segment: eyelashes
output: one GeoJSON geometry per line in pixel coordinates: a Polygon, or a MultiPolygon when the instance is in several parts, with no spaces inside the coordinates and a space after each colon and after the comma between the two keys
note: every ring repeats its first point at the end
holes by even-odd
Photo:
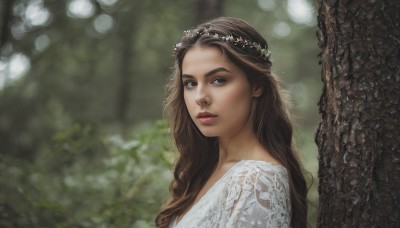
{"type": "Polygon", "coordinates": [[[217,85],[221,85],[226,83],[228,81],[224,78],[220,77],[216,78],[212,81],[212,84],[217,85]]]}
{"type": "MultiPolygon", "coordinates": [[[[222,77],[214,77],[209,83],[212,85],[217,86],[221,86],[227,83],[228,80],[226,78],[222,77]]],[[[188,89],[190,89],[195,87],[199,84],[194,80],[190,79],[183,81],[183,86],[188,89]]]]}
{"type": "Polygon", "coordinates": [[[190,88],[194,88],[197,84],[195,81],[191,80],[185,80],[187,81],[183,81],[183,83],[184,87],[190,89],[190,88]]]}

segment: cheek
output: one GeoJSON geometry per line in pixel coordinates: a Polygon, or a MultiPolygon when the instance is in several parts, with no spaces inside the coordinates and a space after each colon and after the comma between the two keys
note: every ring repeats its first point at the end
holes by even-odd
{"type": "Polygon", "coordinates": [[[189,95],[186,94],[188,93],[184,93],[183,96],[184,103],[188,109],[191,104],[191,99],[189,95]]]}
{"type": "Polygon", "coordinates": [[[231,90],[227,91],[225,95],[224,96],[224,102],[222,102],[228,106],[235,108],[233,109],[242,108],[248,108],[246,107],[251,105],[250,104],[251,99],[249,90],[246,88],[240,87],[236,87],[238,88],[232,88],[231,90]]]}
{"type": "Polygon", "coordinates": [[[191,96],[185,93],[184,93],[183,97],[184,99],[184,103],[186,107],[187,111],[188,109],[189,114],[192,114],[194,107],[194,102],[191,98],[191,96]]]}

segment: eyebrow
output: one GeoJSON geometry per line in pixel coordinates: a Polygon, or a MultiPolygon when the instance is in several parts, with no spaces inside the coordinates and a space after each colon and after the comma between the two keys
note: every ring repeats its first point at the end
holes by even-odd
{"type": "MultiPolygon", "coordinates": [[[[222,72],[232,72],[223,67],[219,67],[217,68],[216,68],[210,71],[205,74],[205,77],[209,77],[217,73],[222,72]]],[[[194,76],[192,75],[186,74],[182,74],[182,78],[194,78],[194,76]]]]}

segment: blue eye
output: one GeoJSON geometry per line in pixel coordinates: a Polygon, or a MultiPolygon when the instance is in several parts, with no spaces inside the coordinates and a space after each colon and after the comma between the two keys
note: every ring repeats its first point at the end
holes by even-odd
{"type": "Polygon", "coordinates": [[[194,87],[198,84],[197,83],[193,81],[188,80],[183,82],[184,87],[188,88],[189,89],[194,87]]]}

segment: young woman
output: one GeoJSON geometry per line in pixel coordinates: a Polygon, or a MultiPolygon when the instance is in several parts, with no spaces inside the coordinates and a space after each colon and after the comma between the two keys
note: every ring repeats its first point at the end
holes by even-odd
{"type": "Polygon", "coordinates": [[[300,163],[293,148],[292,139],[292,124],[283,100],[283,92],[279,85],[277,77],[271,72],[270,52],[267,43],[257,31],[243,20],[223,17],[199,25],[194,30],[186,31],[180,43],[176,45],[174,53],[176,57],[175,72],[167,87],[166,112],[170,118],[172,130],[179,156],[174,168],[174,179],[170,187],[171,196],[156,219],[156,227],[208,227],[306,227],[307,210],[306,199],[307,190],[300,163]]]}

